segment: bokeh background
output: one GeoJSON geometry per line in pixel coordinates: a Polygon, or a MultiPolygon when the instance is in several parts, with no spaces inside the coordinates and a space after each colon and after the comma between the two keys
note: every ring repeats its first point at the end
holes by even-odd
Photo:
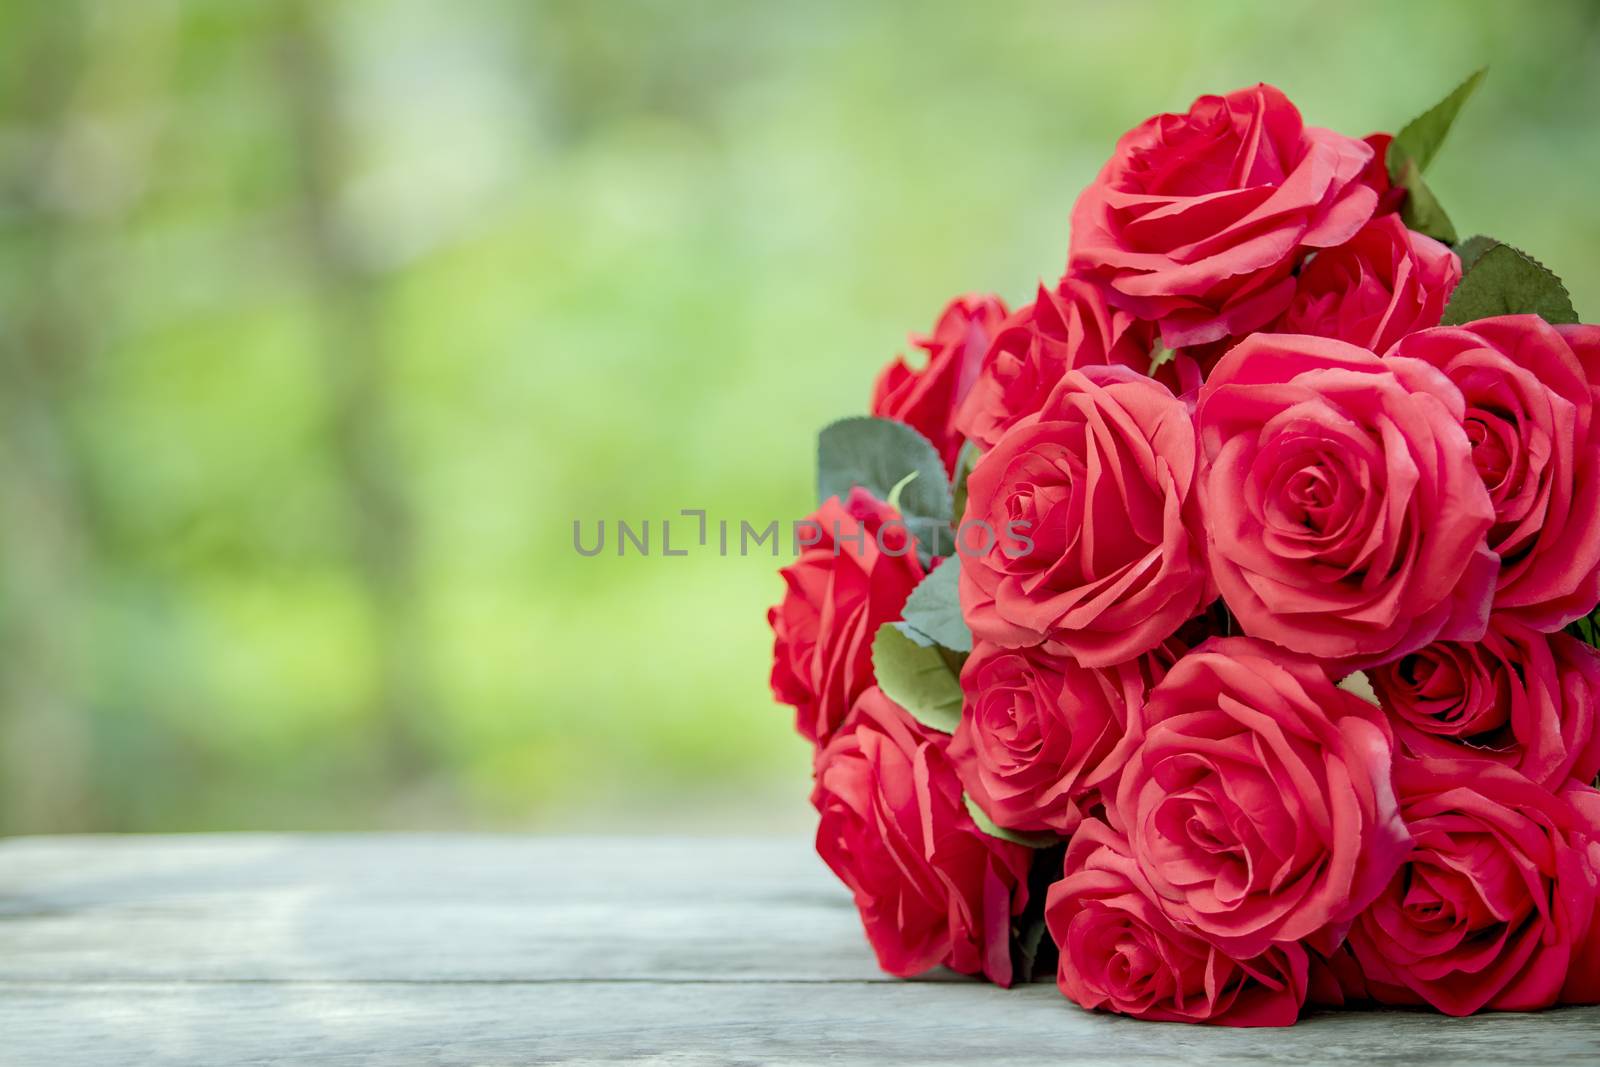
{"type": "Polygon", "coordinates": [[[1463,233],[1488,232],[1529,250],[1566,278],[1580,312],[1600,316],[1600,7],[1591,3],[936,3],[479,0],[11,0],[0,17],[0,831],[447,827],[722,831],[806,826],[806,751],[768,695],[765,609],[781,588],[771,557],[659,556],[659,521],[687,507],[760,525],[809,510],[814,430],[864,406],[874,372],[957,291],[989,288],[1017,302],[1064,263],[1068,207],[1127,126],[1199,95],[1267,79],[1285,89],[1311,121],[1353,134],[1396,128],[1484,62],[1492,69],[1429,176],[1463,233]],[[572,548],[572,521],[652,520],[657,555],[581,558],[572,548]]]}

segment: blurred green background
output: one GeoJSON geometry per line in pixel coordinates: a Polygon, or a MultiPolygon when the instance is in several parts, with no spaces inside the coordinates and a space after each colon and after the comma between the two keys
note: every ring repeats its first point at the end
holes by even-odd
{"type": "Polygon", "coordinates": [[[957,291],[990,288],[1017,302],[1064,263],[1068,207],[1124,129],[1152,113],[1262,79],[1283,87],[1311,121],[1357,135],[1398,126],[1484,62],[1491,73],[1429,176],[1463,233],[1487,232],[1526,248],[1566,278],[1580,311],[1600,316],[1600,12],[1593,3],[782,3],[186,0],[13,0],[0,11],[0,831],[455,827],[745,830],[806,825],[807,753],[764,686],[770,642],[762,613],[781,588],[771,558],[577,556],[571,522],[660,520],[688,507],[760,524],[809,510],[813,431],[864,406],[874,372],[957,291]]]}

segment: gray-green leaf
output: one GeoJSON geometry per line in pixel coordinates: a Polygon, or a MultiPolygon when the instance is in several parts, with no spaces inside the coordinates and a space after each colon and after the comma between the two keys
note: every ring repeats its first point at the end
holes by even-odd
{"type": "Polygon", "coordinates": [[[1442,325],[1458,325],[1494,316],[1512,314],[1537,314],[1553,324],[1574,323],[1579,321],[1566,288],[1556,275],[1530,256],[1509,245],[1496,242],[1478,253],[1472,265],[1465,273],[1443,314],[1442,325]]]}
{"type": "Polygon", "coordinates": [[[852,487],[861,486],[885,502],[902,481],[901,508],[906,513],[949,520],[950,501],[943,464],[934,446],[917,431],[898,421],[863,416],[842,419],[826,427],[818,437],[818,501],[836,496],[845,499],[852,487]]]}
{"type": "Polygon", "coordinates": [[[979,829],[990,836],[1035,849],[1047,848],[1060,843],[1060,838],[1055,835],[1038,833],[1027,833],[1010,830],[998,826],[969,795],[963,794],[967,809],[979,829]]]}
{"type": "MultiPolygon", "coordinates": [[[[907,626],[946,648],[961,652],[971,652],[973,636],[962,615],[958,589],[961,563],[959,556],[952,556],[938,566],[918,584],[909,597],[902,612],[905,625],[897,627],[905,634],[907,626]]],[[[916,634],[906,634],[919,644],[916,634]]]]}
{"type": "Polygon", "coordinates": [[[1437,153],[1463,106],[1482,81],[1487,68],[1480,68],[1468,77],[1440,102],[1410,122],[1397,133],[1389,147],[1387,161],[1391,178],[1398,184],[1412,187],[1403,179],[1406,162],[1414,162],[1419,173],[1427,168],[1437,153]]]}
{"type": "Polygon", "coordinates": [[[964,442],[958,453],[952,484],[953,505],[952,514],[953,519],[958,525],[963,518],[968,495],[967,490],[968,477],[982,454],[982,449],[976,442],[969,439],[964,442]]]}
{"type": "Polygon", "coordinates": [[[877,631],[873,644],[872,655],[877,684],[886,695],[924,725],[945,733],[953,733],[959,724],[963,699],[958,677],[958,670],[937,647],[921,645],[892,624],[885,624],[877,631]]]}

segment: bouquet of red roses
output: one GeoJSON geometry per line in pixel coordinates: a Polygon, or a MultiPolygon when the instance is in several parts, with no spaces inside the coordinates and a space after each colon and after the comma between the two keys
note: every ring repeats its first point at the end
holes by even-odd
{"type": "Polygon", "coordinates": [[[1154,1019],[1246,1025],[1289,1025],[1309,1005],[1422,1004],[1454,1015],[1600,1001],[1600,652],[1600,326],[1580,325],[1561,281],[1521,250],[1484,236],[1461,240],[1422,176],[1479,74],[1397,134],[1355,139],[1307,124],[1283,93],[1263,84],[1150,118],[1129,131],[1072,211],[1066,274],[1016,311],[994,296],[958,297],[916,343],[926,362],[893,361],[878,378],[869,417],[843,419],[820,435],[819,509],[798,527],[784,598],[768,615],[777,639],[771,686],[815,748],[816,850],[852,892],[881,967],[908,976],[941,964],[1006,986],[1054,967],[1062,993],[1080,1005],[1154,1019]]]}

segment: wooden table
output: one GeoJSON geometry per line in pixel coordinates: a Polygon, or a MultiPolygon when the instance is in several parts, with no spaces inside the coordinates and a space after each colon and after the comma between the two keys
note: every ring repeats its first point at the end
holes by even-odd
{"type": "Polygon", "coordinates": [[[848,900],[802,840],[237,835],[233,836],[14,839],[0,844],[0,1063],[12,1066],[286,1063],[479,1065],[645,1061],[662,1064],[805,1063],[1174,1064],[1209,1063],[1600,1063],[1600,1010],[1453,1020],[1420,1013],[1327,1014],[1287,1031],[1242,1031],[1143,1023],[1082,1012],[1044,983],[1007,992],[945,973],[909,983],[877,973],[848,900]]]}

